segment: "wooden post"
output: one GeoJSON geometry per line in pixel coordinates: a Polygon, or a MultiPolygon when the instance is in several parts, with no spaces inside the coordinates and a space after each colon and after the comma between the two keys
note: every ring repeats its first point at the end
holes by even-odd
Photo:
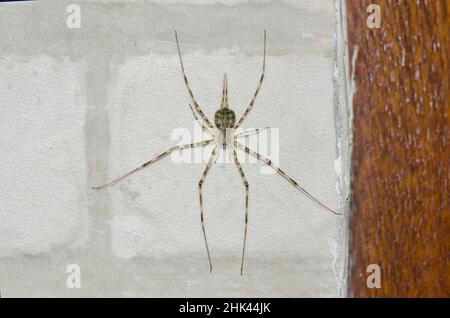
{"type": "Polygon", "coordinates": [[[358,46],[359,52],[354,65],[355,82],[357,91],[353,99],[352,197],[351,203],[350,240],[349,296],[360,297],[450,297],[450,94],[449,89],[450,67],[450,2],[446,0],[388,1],[347,0],[350,59],[358,46]],[[369,273],[365,271],[370,264],[379,264],[381,271],[381,288],[368,288],[366,282],[369,273]],[[379,4],[381,11],[381,27],[370,29],[367,24],[368,13],[366,8],[371,4],[379,4]]]}

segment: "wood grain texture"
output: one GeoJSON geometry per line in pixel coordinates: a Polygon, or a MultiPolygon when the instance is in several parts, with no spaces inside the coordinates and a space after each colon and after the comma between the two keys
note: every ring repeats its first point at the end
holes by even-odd
{"type": "Polygon", "coordinates": [[[347,0],[350,56],[359,46],[359,54],[355,61],[354,73],[357,91],[353,99],[353,127],[352,192],[350,230],[349,296],[360,297],[450,297],[450,95],[449,90],[450,62],[450,0],[384,1],[347,0]],[[366,285],[366,267],[373,263],[381,265],[381,289],[368,289],[366,285]],[[380,4],[382,12],[382,24],[380,29],[369,29],[366,24],[368,14],[366,10],[370,3],[380,4]]]}

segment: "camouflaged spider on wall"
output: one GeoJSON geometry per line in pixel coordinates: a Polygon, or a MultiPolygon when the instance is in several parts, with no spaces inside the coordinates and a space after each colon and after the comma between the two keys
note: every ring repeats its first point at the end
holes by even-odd
{"type": "Polygon", "coordinates": [[[236,116],[234,111],[229,107],[228,100],[227,74],[224,74],[223,83],[223,91],[221,104],[214,117],[214,124],[209,120],[196,100],[190,87],[185,71],[180,49],[177,32],[175,30],[175,36],[182,73],[184,81],[193,105],[189,105],[195,119],[200,122],[203,129],[211,134],[212,138],[193,143],[173,146],[154,158],[126,174],[108,183],[93,189],[99,190],[114,185],[138,171],[154,163],[167,156],[176,150],[189,149],[195,147],[202,147],[215,142],[215,145],[210,156],[205,169],[198,184],[199,190],[200,218],[209,265],[210,273],[212,270],[212,263],[208,246],[204,218],[203,193],[203,185],[206,177],[219,152],[227,147],[231,148],[234,160],[245,187],[245,204],[244,233],[240,271],[242,276],[243,269],[248,224],[249,190],[249,184],[237,156],[237,150],[241,150],[256,158],[274,169],[275,171],[312,200],[333,214],[339,215],[340,214],[329,208],[304,189],[299,183],[289,176],[281,169],[273,164],[271,160],[252,150],[239,142],[238,139],[244,137],[257,133],[268,128],[254,129],[245,130],[239,133],[235,131],[242,123],[252,108],[259,92],[264,78],[265,70],[266,48],[266,33],[264,30],[264,44],[262,73],[257,87],[253,97],[248,106],[240,118],[236,122],[236,116]]]}

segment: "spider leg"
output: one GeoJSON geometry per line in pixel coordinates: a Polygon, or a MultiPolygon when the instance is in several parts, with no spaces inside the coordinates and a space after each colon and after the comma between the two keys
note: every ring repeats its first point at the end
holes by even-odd
{"type": "Polygon", "coordinates": [[[248,221],[248,214],[249,192],[249,184],[247,180],[242,167],[238,159],[236,149],[237,148],[233,147],[233,154],[235,162],[243,182],[245,187],[245,221],[244,236],[242,252],[241,261],[241,267],[240,272],[242,276],[243,270],[244,261],[246,242],[247,233],[248,221]]]}
{"type": "Polygon", "coordinates": [[[189,104],[190,109],[193,115],[195,120],[199,122],[203,130],[204,131],[209,132],[207,133],[213,134],[210,127],[206,126],[205,123],[201,120],[199,119],[193,108],[191,104],[189,104]]]}
{"type": "Polygon", "coordinates": [[[243,150],[247,153],[255,157],[265,163],[271,167],[279,174],[293,185],[302,192],[313,201],[315,202],[326,209],[330,212],[336,215],[340,215],[342,214],[335,211],[328,207],[308,192],[302,187],[292,178],[289,176],[282,170],[278,167],[273,164],[271,160],[265,157],[243,145],[236,141],[235,142],[235,146],[236,146],[243,150]]]}
{"type": "Polygon", "coordinates": [[[235,138],[240,138],[249,136],[254,134],[258,134],[260,132],[264,130],[267,130],[271,128],[269,127],[265,127],[263,128],[251,129],[245,130],[235,135],[235,138]]]}
{"type": "Polygon", "coordinates": [[[115,184],[121,181],[142,169],[151,164],[156,162],[172,153],[173,151],[177,150],[181,150],[189,148],[193,148],[199,146],[204,146],[209,144],[215,140],[216,139],[209,139],[211,140],[206,140],[199,142],[189,144],[177,145],[172,147],[168,149],[164,152],[152,159],[133,170],[118,178],[110,182],[103,185],[97,187],[93,187],[93,189],[98,190],[106,188],[115,184]]]}
{"type": "Polygon", "coordinates": [[[264,78],[265,70],[266,47],[266,31],[264,31],[264,44],[263,63],[262,72],[259,83],[252,99],[249,105],[234,127],[235,129],[239,127],[242,123],[252,108],[259,92],[264,78]]]}
{"type": "Polygon", "coordinates": [[[217,154],[217,148],[215,145],[212,152],[205,169],[202,175],[198,184],[199,190],[200,215],[201,224],[207,253],[209,263],[210,271],[211,273],[212,271],[212,263],[206,236],[206,232],[204,222],[204,217],[203,196],[203,184],[208,173],[212,165],[215,161],[217,154]]]}
{"type": "Polygon", "coordinates": [[[193,94],[189,84],[187,78],[185,71],[183,62],[182,60],[180,48],[177,33],[177,31],[175,31],[175,35],[178,52],[181,67],[185,84],[190,96],[196,110],[202,118],[206,123],[208,127],[213,128],[214,128],[210,121],[202,110],[200,106],[198,104],[193,94]]]}

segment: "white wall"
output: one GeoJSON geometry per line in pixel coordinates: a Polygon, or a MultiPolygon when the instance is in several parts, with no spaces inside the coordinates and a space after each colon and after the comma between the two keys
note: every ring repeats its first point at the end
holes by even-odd
{"type": "Polygon", "coordinates": [[[98,192],[89,189],[141,164],[175,143],[170,137],[175,128],[184,127],[193,131],[193,120],[188,107],[189,98],[182,81],[173,33],[175,27],[179,33],[187,71],[196,97],[211,119],[219,105],[223,73],[228,72],[230,105],[239,116],[252,97],[259,78],[262,58],[263,30],[267,30],[267,71],[260,95],[243,127],[272,127],[280,129],[280,163],[282,168],[308,190],[328,205],[343,212],[344,201],[339,178],[348,165],[337,153],[342,118],[337,112],[336,97],[340,92],[334,83],[337,14],[333,0],[267,1],[250,4],[242,1],[194,1],[146,1],[77,1],[81,8],[81,29],[66,28],[66,3],[60,1],[13,4],[0,4],[0,139],[0,203],[0,289],[3,296],[254,296],[323,297],[343,295],[345,259],[344,219],[328,213],[276,174],[260,174],[260,164],[243,164],[250,186],[249,228],[244,276],[239,275],[244,213],[244,187],[234,164],[216,164],[207,177],[204,194],[208,237],[214,265],[213,273],[209,274],[199,216],[197,185],[205,164],[176,164],[167,158],[112,188],[98,192]],[[73,263],[81,265],[82,289],[66,288],[66,266],[73,263]]]}

